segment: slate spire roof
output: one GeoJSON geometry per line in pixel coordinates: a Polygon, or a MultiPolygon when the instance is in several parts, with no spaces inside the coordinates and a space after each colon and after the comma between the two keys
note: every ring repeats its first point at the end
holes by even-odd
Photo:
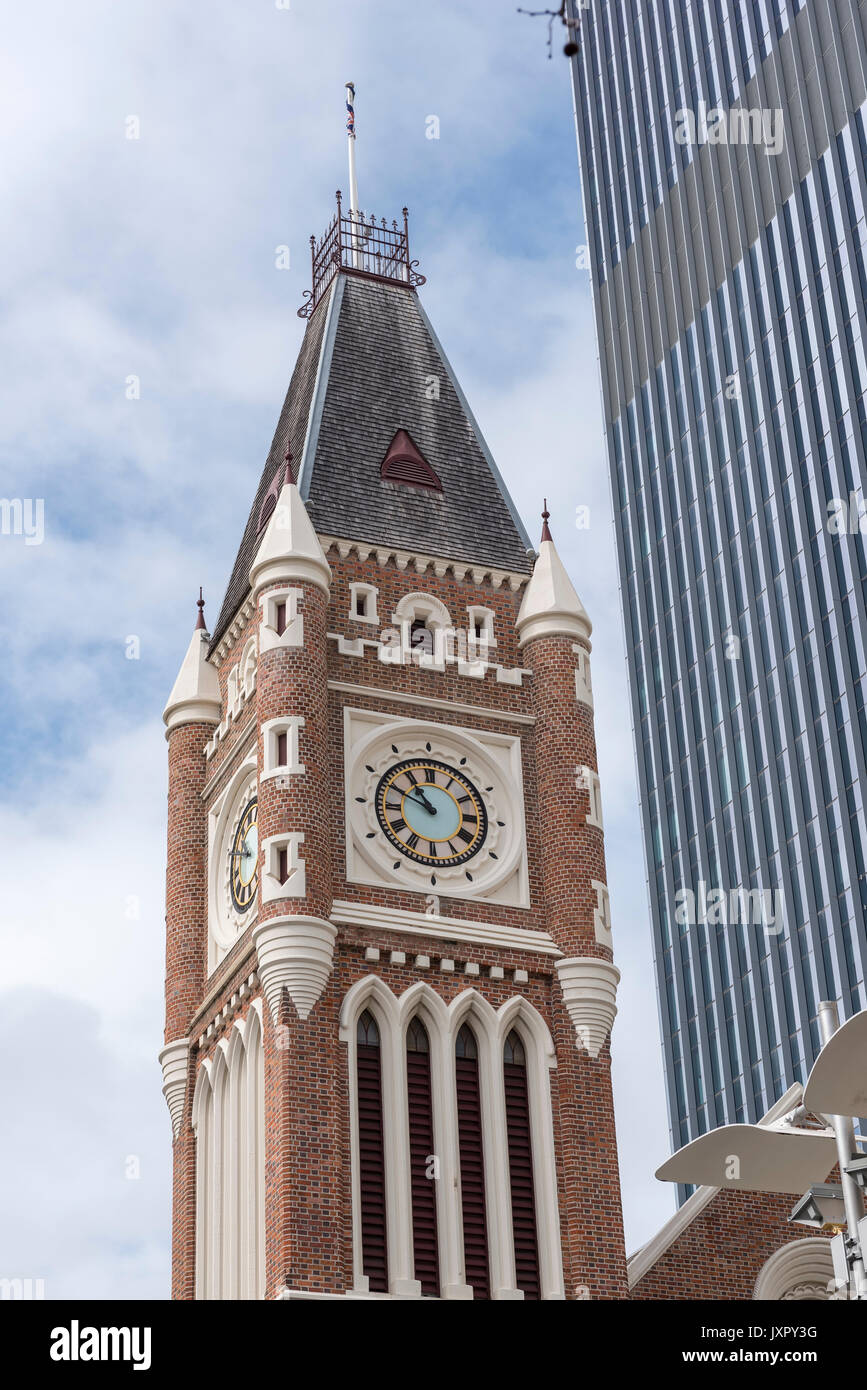
{"type": "Polygon", "coordinates": [[[291,447],[299,491],[318,533],[528,574],[532,572],[533,548],[450,366],[414,290],[405,283],[340,268],[310,318],[214,632],[212,651],[247,595],[262,506],[291,447]],[[443,488],[413,486],[381,476],[382,465],[399,430],[404,431],[443,488]]]}

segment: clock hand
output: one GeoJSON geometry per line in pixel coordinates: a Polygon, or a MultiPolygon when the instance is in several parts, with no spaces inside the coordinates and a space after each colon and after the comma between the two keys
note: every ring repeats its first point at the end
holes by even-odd
{"type": "Polygon", "coordinates": [[[436,814],[436,808],[429,802],[421,788],[417,787],[412,790],[411,795],[420,799],[421,803],[430,814],[436,814]]]}

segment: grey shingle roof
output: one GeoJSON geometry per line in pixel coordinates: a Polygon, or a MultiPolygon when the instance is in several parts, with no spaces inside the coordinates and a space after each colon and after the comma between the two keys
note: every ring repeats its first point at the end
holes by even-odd
{"type": "Polygon", "coordinates": [[[416,294],[403,286],[340,273],[309,323],[212,640],[215,646],[248,591],[248,573],[255,550],[258,511],[291,437],[299,487],[318,532],[523,573],[531,573],[530,542],[416,294]],[[405,428],[443,483],[443,493],[422,491],[381,480],[379,469],[392,439],[399,428],[405,428]],[[431,399],[435,381],[440,395],[431,399]]]}

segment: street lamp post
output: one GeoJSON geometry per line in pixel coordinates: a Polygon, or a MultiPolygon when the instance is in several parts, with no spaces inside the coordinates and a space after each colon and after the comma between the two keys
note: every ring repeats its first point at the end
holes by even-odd
{"type": "MultiPolygon", "coordinates": [[[[859,1157],[855,1142],[853,1118],[841,1115],[826,1116],[835,1134],[847,1231],[844,1237],[847,1264],[851,1271],[851,1287],[856,1300],[867,1300],[867,1277],[860,1240],[860,1229],[864,1213],[864,1204],[861,1189],[848,1167],[859,1157]]],[[[819,1003],[818,1019],[822,1044],[826,1045],[838,1030],[839,1020],[837,1005],[832,1000],[819,1003]]]]}

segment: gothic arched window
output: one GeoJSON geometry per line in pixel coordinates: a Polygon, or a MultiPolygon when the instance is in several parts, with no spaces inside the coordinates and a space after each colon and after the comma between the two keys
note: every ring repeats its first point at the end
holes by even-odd
{"type": "Polygon", "coordinates": [[[525,1299],[539,1299],[540,1283],[532,1146],[526,1059],[523,1043],[516,1031],[512,1030],[505,1041],[503,1063],[509,1169],[516,1280],[516,1287],[524,1291],[525,1299]]]}
{"type": "Polygon", "coordinates": [[[438,1246],[436,1185],[438,1162],[434,1149],[434,1139],[430,1050],[427,1032],[421,1020],[417,1016],[409,1022],[406,1039],[407,1086],[413,1246],[415,1277],[421,1284],[423,1295],[438,1296],[440,1291],[438,1246]]]}
{"type": "Polygon", "coordinates": [[[388,1292],[388,1283],[385,1169],[383,1130],[381,1056],[379,1029],[375,1019],[368,1009],[360,1015],[357,1026],[357,1072],[359,1171],[363,1268],[371,1291],[388,1292]]]}
{"type": "Polygon", "coordinates": [[[477,1039],[469,1026],[464,1024],[459,1031],[455,1046],[456,1088],[465,1279],[472,1288],[474,1299],[485,1300],[490,1299],[489,1262],[483,1139],[477,1039]]]}

